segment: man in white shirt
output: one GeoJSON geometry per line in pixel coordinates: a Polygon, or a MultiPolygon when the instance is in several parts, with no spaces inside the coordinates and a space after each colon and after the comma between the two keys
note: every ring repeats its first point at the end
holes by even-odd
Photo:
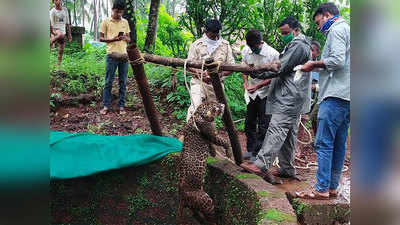
{"type": "Polygon", "coordinates": [[[69,18],[68,11],[66,8],[61,6],[61,0],[53,0],[55,7],[50,10],[50,35],[51,33],[50,41],[50,48],[53,48],[54,44],[54,43],[58,43],[58,68],[60,68],[62,60],[65,45],[65,41],[64,41],[66,33],[66,28],[68,31],[68,41],[71,42],[72,40],[70,24],[69,18]]]}
{"type": "MultiPolygon", "coordinates": [[[[245,124],[245,131],[247,138],[247,152],[244,156],[244,159],[250,159],[250,161],[255,161],[257,155],[261,147],[266,134],[271,117],[271,115],[265,114],[267,96],[270,80],[265,80],[249,77],[248,74],[243,73],[243,86],[245,90],[245,99],[247,106],[247,112],[245,124]]],[[[263,41],[261,33],[257,30],[251,29],[246,34],[246,45],[242,51],[242,64],[251,65],[255,66],[268,63],[279,60],[279,52],[263,41]]]]}

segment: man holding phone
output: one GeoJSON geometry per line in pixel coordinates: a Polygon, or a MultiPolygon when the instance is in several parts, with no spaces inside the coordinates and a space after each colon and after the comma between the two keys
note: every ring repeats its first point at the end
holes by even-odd
{"type": "Polygon", "coordinates": [[[126,86],[126,82],[129,65],[128,62],[128,58],[126,49],[127,45],[130,41],[130,28],[127,20],[122,18],[126,6],[124,0],[115,0],[113,4],[111,17],[102,22],[100,29],[100,41],[107,43],[106,68],[106,77],[103,95],[103,102],[104,108],[99,112],[104,115],[107,114],[111,106],[111,91],[116,69],[118,68],[119,88],[119,98],[118,104],[120,116],[126,113],[124,108],[125,102],[126,86]]]}

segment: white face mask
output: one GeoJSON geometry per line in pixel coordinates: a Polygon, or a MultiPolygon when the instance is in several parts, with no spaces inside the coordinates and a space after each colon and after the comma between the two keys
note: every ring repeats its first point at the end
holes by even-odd
{"type": "Polygon", "coordinates": [[[217,40],[213,40],[209,38],[207,37],[209,36],[206,36],[206,40],[207,44],[213,45],[217,44],[220,39],[220,38],[217,40]]]}

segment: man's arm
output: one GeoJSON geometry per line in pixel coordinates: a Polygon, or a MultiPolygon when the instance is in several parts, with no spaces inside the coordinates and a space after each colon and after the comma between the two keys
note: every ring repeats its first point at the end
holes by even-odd
{"type": "Polygon", "coordinates": [[[67,8],[64,8],[64,10],[66,13],[66,30],[68,34],[68,41],[71,42],[72,40],[71,25],[70,27],[71,21],[69,19],[69,13],[67,8]]]}
{"type": "Polygon", "coordinates": [[[248,87],[248,74],[242,73],[243,83],[243,88],[246,90],[248,87]]]}
{"type": "Polygon", "coordinates": [[[340,69],[345,65],[346,49],[346,38],[344,32],[340,32],[338,31],[332,30],[330,34],[328,34],[332,36],[330,37],[331,43],[330,51],[328,55],[328,56],[319,61],[310,61],[305,64],[302,68],[302,71],[307,72],[309,72],[316,68],[321,68],[325,69],[329,71],[334,71],[340,69]]]}
{"type": "Polygon", "coordinates": [[[68,35],[68,41],[71,42],[72,41],[72,37],[71,28],[70,24],[66,24],[66,27],[68,35]]]}
{"type": "Polygon", "coordinates": [[[100,42],[111,43],[111,42],[120,41],[121,39],[122,38],[117,36],[111,39],[109,39],[105,38],[105,37],[104,33],[100,32],[100,42]]]}
{"type": "MultiPolygon", "coordinates": [[[[235,64],[235,60],[233,56],[233,52],[231,47],[228,43],[228,50],[227,48],[228,53],[227,54],[227,58],[226,63],[235,64]]],[[[221,78],[226,77],[224,76],[228,76],[234,72],[232,71],[222,71],[220,74],[221,78]]]]}
{"type": "Polygon", "coordinates": [[[116,37],[109,39],[108,40],[105,36],[106,31],[107,33],[107,23],[104,21],[103,21],[100,26],[100,31],[99,29],[100,35],[100,42],[110,43],[113,42],[122,40],[123,37],[116,36],[116,37]]]}
{"type": "Polygon", "coordinates": [[[55,35],[53,28],[53,25],[55,21],[54,19],[53,10],[51,10],[50,13],[50,33],[53,35],[55,35]]]}
{"type": "Polygon", "coordinates": [[[130,33],[126,33],[126,34],[122,36],[122,40],[124,40],[128,43],[132,42],[131,41],[130,37],[130,33]]]}
{"type": "MultiPolygon", "coordinates": [[[[198,58],[197,55],[196,50],[194,44],[196,43],[192,43],[189,48],[189,50],[187,60],[194,60],[198,58]]],[[[204,72],[200,69],[195,68],[187,67],[187,71],[193,73],[194,75],[194,77],[199,78],[201,73],[204,72]]]]}
{"type": "Polygon", "coordinates": [[[275,77],[284,76],[289,74],[293,71],[294,67],[303,63],[305,63],[301,61],[304,59],[304,50],[300,43],[298,43],[288,48],[281,57],[280,60],[280,69],[276,72],[270,72],[270,71],[258,74],[251,74],[249,75],[253,78],[264,79],[270,79],[275,77]]]}

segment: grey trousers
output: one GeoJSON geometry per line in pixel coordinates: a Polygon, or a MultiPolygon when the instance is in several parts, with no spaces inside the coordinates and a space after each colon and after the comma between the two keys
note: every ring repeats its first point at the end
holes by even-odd
{"type": "Polygon", "coordinates": [[[257,156],[255,163],[258,168],[265,170],[269,170],[277,156],[279,160],[280,173],[290,176],[294,176],[296,173],[294,165],[294,156],[296,148],[299,115],[295,115],[273,114],[265,137],[261,148],[257,156]]]}

